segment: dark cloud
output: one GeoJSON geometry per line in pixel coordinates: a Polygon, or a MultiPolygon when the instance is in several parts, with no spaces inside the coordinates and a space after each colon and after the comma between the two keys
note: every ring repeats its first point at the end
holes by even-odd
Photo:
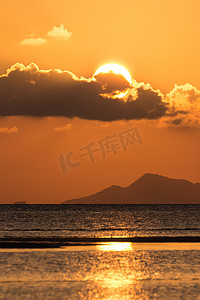
{"type": "Polygon", "coordinates": [[[121,91],[126,91],[130,86],[123,76],[114,74],[98,74],[97,78],[88,80],[83,78],[79,79],[71,73],[66,71],[55,70],[41,71],[34,63],[25,68],[23,64],[16,64],[8,70],[7,74],[0,77],[0,116],[20,115],[31,116],[65,116],[71,118],[76,117],[93,120],[110,121],[123,119],[127,120],[136,119],[156,119],[165,115],[168,109],[167,103],[163,102],[162,97],[158,92],[144,86],[137,87],[132,87],[137,96],[134,100],[131,95],[127,100],[111,97],[116,94],[117,89],[121,91]],[[106,94],[110,92],[111,98],[106,94]]]}
{"type": "Polygon", "coordinates": [[[120,95],[121,92],[126,92],[131,86],[129,82],[125,79],[123,75],[119,74],[115,74],[111,72],[107,73],[100,73],[94,76],[94,77],[99,84],[101,85],[102,89],[102,94],[111,94],[111,96],[120,95]]]}

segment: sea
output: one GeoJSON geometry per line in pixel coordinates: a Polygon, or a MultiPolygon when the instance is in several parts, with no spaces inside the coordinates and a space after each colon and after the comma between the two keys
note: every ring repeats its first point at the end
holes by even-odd
{"type": "Polygon", "coordinates": [[[19,205],[0,205],[0,299],[14,300],[23,299],[120,299],[192,299],[200,299],[200,242],[188,242],[188,239],[200,238],[200,205],[46,205],[19,205]],[[133,242],[129,238],[143,238],[142,242],[133,242]],[[174,239],[172,243],[164,241],[165,237],[174,239]],[[161,237],[161,241],[155,243],[155,238],[161,237]]]}

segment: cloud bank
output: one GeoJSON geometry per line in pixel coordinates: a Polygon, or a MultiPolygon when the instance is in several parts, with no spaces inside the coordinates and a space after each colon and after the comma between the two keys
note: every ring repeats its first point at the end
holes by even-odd
{"type": "MultiPolygon", "coordinates": [[[[118,85],[123,91],[131,85],[126,82],[122,75],[110,74],[105,88],[105,83],[94,78],[87,79],[83,78],[78,78],[73,74],[67,71],[55,70],[40,70],[37,65],[31,64],[26,67],[22,64],[16,64],[8,70],[6,74],[0,77],[0,89],[1,93],[0,104],[0,116],[18,115],[35,116],[63,116],[71,118],[76,117],[93,120],[110,121],[123,119],[127,120],[144,118],[151,119],[156,119],[166,114],[167,110],[167,104],[162,101],[162,97],[157,92],[142,86],[135,88],[137,95],[134,100],[129,97],[126,102],[122,99],[113,99],[112,94],[116,92],[118,85]],[[108,91],[111,96],[108,98],[108,91]],[[106,96],[103,95],[105,92],[106,96]]],[[[104,75],[108,78],[108,73],[104,75]]]]}
{"type": "Polygon", "coordinates": [[[0,76],[0,116],[18,116],[20,115],[41,117],[46,116],[62,116],[70,118],[78,117],[83,119],[104,121],[125,120],[133,120],[146,119],[150,120],[157,119],[161,120],[162,124],[176,126],[199,126],[200,122],[200,92],[194,87],[189,84],[177,86],[168,94],[164,95],[158,90],[154,90],[149,84],[139,83],[133,80],[131,85],[123,76],[112,73],[101,73],[88,79],[82,77],[78,78],[72,73],[68,71],[62,71],[58,69],[50,70],[40,70],[38,66],[32,63],[26,67],[22,64],[17,63],[7,70],[6,74],[0,76]],[[115,97],[119,91],[127,94],[122,98],[115,97]]]}

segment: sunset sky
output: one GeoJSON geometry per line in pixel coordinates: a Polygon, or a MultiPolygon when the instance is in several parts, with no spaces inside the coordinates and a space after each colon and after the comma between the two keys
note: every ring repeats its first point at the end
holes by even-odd
{"type": "Polygon", "coordinates": [[[30,203],[59,203],[68,199],[79,197],[94,193],[113,184],[127,186],[146,172],[155,173],[174,178],[183,178],[193,182],[200,182],[200,152],[200,86],[199,75],[200,65],[199,18],[200,4],[199,0],[168,0],[80,1],[48,0],[30,2],[22,0],[16,1],[1,0],[0,20],[1,36],[0,61],[0,203],[12,203],[16,201],[26,201],[30,203]],[[131,76],[131,81],[121,71],[95,72],[104,64],[118,64],[124,67],[131,76]],[[120,136],[137,128],[137,139],[124,148],[120,136]],[[94,148],[92,163],[90,155],[81,156],[88,145],[94,148]],[[116,147],[105,148],[107,140],[114,142],[116,147]],[[66,157],[70,158],[71,165],[67,165],[66,157]]]}

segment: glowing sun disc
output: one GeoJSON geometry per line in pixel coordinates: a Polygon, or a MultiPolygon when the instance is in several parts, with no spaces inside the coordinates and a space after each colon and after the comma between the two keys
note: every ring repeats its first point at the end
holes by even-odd
{"type": "Polygon", "coordinates": [[[130,74],[127,69],[122,66],[118,64],[110,63],[112,64],[107,64],[103,65],[99,68],[97,70],[94,75],[94,76],[99,74],[100,73],[106,73],[113,72],[115,74],[121,74],[130,84],[132,83],[132,79],[130,74]]]}

